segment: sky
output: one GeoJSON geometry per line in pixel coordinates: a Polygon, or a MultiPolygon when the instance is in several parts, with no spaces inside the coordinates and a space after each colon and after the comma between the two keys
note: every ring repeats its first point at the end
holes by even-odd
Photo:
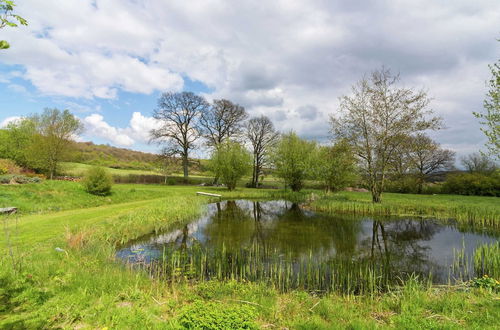
{"type": "Polygon", "coordinates": [[[472,111],[481,111],[490,73],[487,66],[500,58],[500,5],[499,0],[331,1],[308,1],[286,0],[276,1],[156,0],[17,0],[16,12],[29,21],[28,27],[0,29],[0,39],[10,41],[11,48],[0,52],[0,127],[14,118],[55,107],[70,110],[83,121],[86,130],[78,139],[145,151],[155,152],[159,146],[148,144],[150,130],[159,124],[151,117],[161,92],[190,91],[201,94],[209,100],[225,98],[244,106],[252,117],[262,114],[269,116],[279,131],[295,130],[300,136],[325,142],[329,139],[329,115],[338,112],[340,96],[349,94],[351,86],[365,75],[384,66],[401,75],[403,86],[426,90],[432,99],[430,107],[444,119],[446,128],[430,135],[445,147],[456,151],[459,156],[482,149],[486,140],[472,111]]]}

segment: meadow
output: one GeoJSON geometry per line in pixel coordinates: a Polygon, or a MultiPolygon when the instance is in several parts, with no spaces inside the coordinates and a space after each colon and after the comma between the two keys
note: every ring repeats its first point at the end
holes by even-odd
{"type": "MultiPolygon", "coordinates": [[[[125,267],[113,258],[118,246],[149,233],[163,231],[191,220],[200,215],[205,204],[214,199],[194,195],[199,190],[222,194],[224,198],[279,199],[284,198],[305,203],[310,208],[330,212],[347,212],[365,214],[413,215],[442,218],[457,218],[465,224],[473,224],[485,230],[498,231],[500,212],[499,198],[385,194],[382,206],[371,206],[367,193],[345,192],[327,195],[317,190],[306,190],[296,194],[274,188],[263,190],[240,188],[232,192],[212,187],[143,185],[115,185],[111,196],[101,197],[86,194],[77,182],[44,181],[43,183],[0,187],[0,207],[19,206],[19,214],[1,218],[3,225],[0,261],[0,328],[137,328],[137,323],[146,328],[284,328],[314,329],[329,328],[495,328],[500,318],[500,293],[494,289],[465,284],[449,286],[432,286],[413,278],[384,292],[361,295],[332,293],[319,295],[299,290],[284,292],[269,284],[230,280],[201,282],[180,281],[173,283],[149,277],[149,273],[125,267]]],[[[484,247],[484,254],[495,256],[498,246],[484,247]]],[[[491,262],[487,266],[496,276],[499,263],[491,262]]]]}

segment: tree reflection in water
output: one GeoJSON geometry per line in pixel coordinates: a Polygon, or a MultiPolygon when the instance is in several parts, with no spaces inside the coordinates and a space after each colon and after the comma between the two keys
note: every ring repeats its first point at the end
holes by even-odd
{"type": "Polygon", "coordinates": [[[261,276],[267,276],[268,270],[273,268],[273,263],[285,263],[288,272],[297,272],[302,266],[314,269],[318,276],[324,276],[325,280],[341,272],[354,273],[360,269],[364,271],[370,267],[374,273],[383,275],[383,280],[388,282],[398,278],[404,279],[411,274],[417,274],[425,278],[432,272],[436,283],[446,283],[451,260],[447,263],[438,257],[441,247],[437,234],[452,240],[452,245],[445,248],[461,247],[461,240],[466,238],[474,245],[488,241],[490,238],[469,233],[465,236],[452,225],[446,225],[433,220],[397,219],[380,218],[372,219],[349,216],[335,216],[316,213],[301,208],[298,204],[281,201],[242,201],[223,201],[211,205],[207,215],[174,231],[150,237],[141,242],[136,242],[120,251],[118,255],[124,258],[137,254],[134,250],[145,250],[152,259],[160,259],[166,252],[179,251],[190,254],[193,247],[205,254],[205,272],[210,273],[210,262],[217,262],[209,258],[226,258],[230,268],[237,264],[240,269],[252,268],[248,265],[264,264],[261,276]]]}

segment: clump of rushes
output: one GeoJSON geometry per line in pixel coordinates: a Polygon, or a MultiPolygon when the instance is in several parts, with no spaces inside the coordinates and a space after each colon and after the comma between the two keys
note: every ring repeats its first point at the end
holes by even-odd
{"type": "Polygon", "coordinates": [[[474,255],[474,266],[476,274],[480,276],[490,276],[496,279],[500,279],[500,241],[490,244],[484,244],[476,248],[474,255]]]}
{"type": "Polygon", "coordinates": [[[104,168],[100,167],[91,167],[87,172],[83,179],[82,184],[85,190],[89,193],[94,195],[105,196],[110,194],[113,183],[113,178],[104,168]]]}

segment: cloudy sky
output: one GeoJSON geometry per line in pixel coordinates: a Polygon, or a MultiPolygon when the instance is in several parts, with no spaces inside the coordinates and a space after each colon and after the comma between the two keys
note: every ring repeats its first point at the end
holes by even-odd
{"type": "Polygon", "coordinates": [[[426,89],[433,100],[431,107],[444,118],[447,128],[433,135],[441,144],[462,154],[479,150],[485,140],[471,111],[481,111],[489,73],[487,65],[497,60],[500,54],[500,4],[498,0],[452,1],[427,0],[419,1],[283,1],[137,0],[18,0],[17,12],[29,21],[29,27],[0,29],[0,39],[10,40],[11,48],[0,52],[0,125],[15,117],[41,111],[45,107],[68,108],[84,121],[87,130],[81,139],[140,150],[154,151],[156,147],[147,145],[148,131],[156,125],[151,116],[160,92],[187,90],[203,94],[209,99],[224,97],[244,105],[251,115],[266,114],[273,120],[277,128],[283,131],[293,129],[306,138],[324,140],[329,137],[328,115],[338,110],[338,97],[349,92],[350,86],[365,74],[384,65],[401,74],[404,84],[426,89]]]}

